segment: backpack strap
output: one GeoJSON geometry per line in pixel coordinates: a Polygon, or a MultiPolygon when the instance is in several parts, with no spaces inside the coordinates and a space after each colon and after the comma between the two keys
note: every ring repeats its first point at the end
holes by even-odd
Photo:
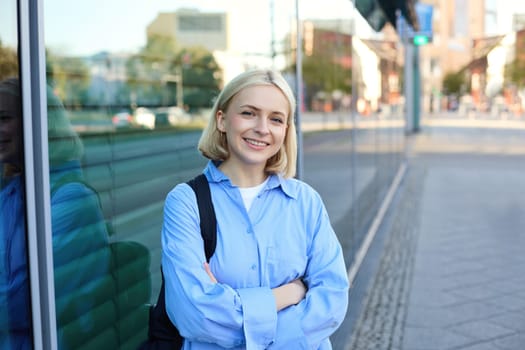
{"type": "MultiPolygon", "coordinates": [[[[150,308],[149,322],[148,339],[140,348],[142,350],[148,350],[152,349],[159,350],[177,349],[182,347],[183,339],[178,331],[169,318],[167,314],[165,302],[165,280],[161,265],[161,287],[156,305],[150,308]]],[[[208,181],[204,174],[200,174],[186,183],[194,190],[196,195],[200,218],[201,235],[203,239],[206,258],[208,263],[215,250],[216,246],[216,219],[208,181]]]]}
{"type": "Polygon", "coordinates": [[[208,260],[208,263],[215,250],[216,246],[216,219],[214,207],[211,199],[211,195],[208,180],[204,174],[200,174],[187,182],[193,189],[196,195],[199,210],[201,234],[204,242],[204,248],[207,262],[208,260]]]}

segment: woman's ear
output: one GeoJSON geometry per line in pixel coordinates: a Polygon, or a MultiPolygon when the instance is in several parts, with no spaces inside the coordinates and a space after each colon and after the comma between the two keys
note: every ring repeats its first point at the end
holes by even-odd
{"type": "Polygon", "coordinates": [[[221,132],[225,132],[224,118],[225,116],[222,110],[218,110],[215,117],[216,117],[217,129],[221,132]]]}

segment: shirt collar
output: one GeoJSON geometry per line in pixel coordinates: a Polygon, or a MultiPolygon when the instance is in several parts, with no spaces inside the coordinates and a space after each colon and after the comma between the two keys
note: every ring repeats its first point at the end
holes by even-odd
{"type": "MultiPolygon", "coordinates": [[[[296,199],[297,195],[297,186],[294,186],[294,182],[286,179],[280,175],[274,174],[269,177],[266,187],[267,190],[271,190],[275,188],[280,188],[286,196],[296,199]]],[[[218,183],[224,181],[231,185],[230,179],[218,168],[220,161],[212,161],[210,160],[204,170],[204,173],[210,183],[218,183]]]]}

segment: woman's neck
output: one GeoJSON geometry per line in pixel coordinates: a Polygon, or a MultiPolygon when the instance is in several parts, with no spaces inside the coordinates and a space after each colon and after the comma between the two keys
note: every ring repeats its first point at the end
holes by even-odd
{"type": "Polygon", "coordinates": [[[225,161],[218,168],[229,178],[232,183],[237,186],[242,188],[249,187],[253,187],[263,183],[268,176],[264,169],[259,166],[255,166],[251,167],[247,166],[238,166],[235,164],[225,161]]]}

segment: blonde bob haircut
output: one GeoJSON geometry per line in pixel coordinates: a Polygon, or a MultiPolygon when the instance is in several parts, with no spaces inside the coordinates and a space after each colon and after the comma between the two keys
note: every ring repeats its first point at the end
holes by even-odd
{"type": "Polygon", "coordinates": [[[218,96],[212,109],[208,125],[204,129],[199,141],[198,146],[199,151],[207,158],[216,161],[223,161],[229,158],[229,149],[226,138],[224,133],[218,130],[217,119],[216,118],[218,111],[226,112],[233,97],[245,88],[256,86],[273,86],[278,88],[283,94],[287,100],[289,106],[285,138],[283,144],[278,152],[267,161],[265,172],[272,174],[280,174],[286,178],[294,177],[296,172],[297,148],[296,130],[294,120],[295,107],[296,105],[294,94],[289,85],[281,74],[273,70],[263,69],[245,71],[227,83],[218,96]]]}

